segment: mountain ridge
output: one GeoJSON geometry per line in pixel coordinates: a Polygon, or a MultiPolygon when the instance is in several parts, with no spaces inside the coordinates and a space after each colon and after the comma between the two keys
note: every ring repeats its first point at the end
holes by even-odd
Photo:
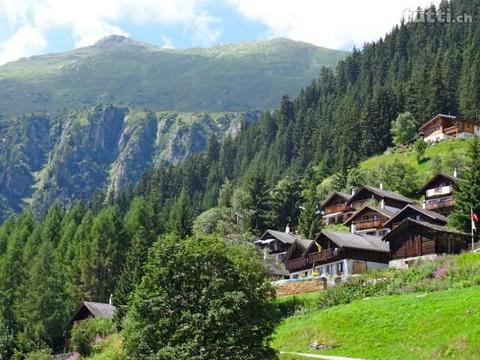
{"type": "Polygon", "coordinates": [[[299,89],[309,84],[319,73],[323,66],[333,67],[346,56],[347,52],[322,48],[309,44],[281,38],[263,41],[256,41],[221,45],[210,48],[166,49],[116,35],[103,38],[93,45],[64,52],[35,56],[8,63],[0,67],[0,107],[3,113],[14,114],[37,111],[55,111],[67,108],[72,110],[96,105],[100,103],[131,107],[143,107],[158,111],[172,110],[182,112],[205,111],[243,111],[251,109],[266,109],[274,107],[282,95],[296,95],[299,89]]]}

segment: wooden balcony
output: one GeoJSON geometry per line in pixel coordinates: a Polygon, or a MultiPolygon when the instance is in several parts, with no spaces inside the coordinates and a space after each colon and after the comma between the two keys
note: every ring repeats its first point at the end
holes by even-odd
{"type": "Polygon", "coordinates": [[[379,220],[369,220],[359,221],[355,222],[357,232],[359,230],[375,229],[378,229],[383,228],[383,221],[378,219],[379,220]]]}
{"type": "Polygon", "coordinates": [[[427,201],[426,206],[427,210],[432,210],[432,211],[445,208],[449,208],[455,206],[456,202],[454,197],[449,197],[447,198],[442,198],[434,200],[427,201]]]}
{"type": "Polygon", "coordinates": [[[289,271],[294,271],[299,270],[307,266],[308,264],[308,259],[307,257],[303,257],[301,258],[289,261],[285,263],[285,268],[289,271]]]}
{"type": "Polygon", "coordinates": [[[285,266],[287,270],[292,272],[300,270],[305,268],[311,265],[319,265],[319,264],[334,260],[338,256],[333,249],[328,249],[320,252],[309,254],[308,256],[286,262],[285,266]]]}
{"type": "Polygon", "coordinates": [[[308,255],[308,262],[309,264],[320,263],[325,262],[334,258],[334,253],[333,249],[328,249],[320,252],[314,253],[308,255]]]}
{"type": "Polygon", "coordinates": [[[325,208],[325,214],[333,214],[343,212],[346,210],[346,204],[336,204],[338,205],[333,205],[325,208]]]}

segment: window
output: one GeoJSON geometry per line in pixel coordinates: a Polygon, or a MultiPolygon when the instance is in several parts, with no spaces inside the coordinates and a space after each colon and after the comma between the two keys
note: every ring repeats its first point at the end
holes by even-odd
{"type": "Polygon", "coordinates": [[[344,269],[344,263],[342,262],[338,263],[337,264],[337,273],[339,274],[343,273],[344,269]]]}

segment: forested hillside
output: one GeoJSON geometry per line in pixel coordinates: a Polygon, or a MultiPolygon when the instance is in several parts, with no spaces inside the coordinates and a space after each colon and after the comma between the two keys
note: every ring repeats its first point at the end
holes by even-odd
{"type": "MultiPolygon", "coordinates": [[[[243,127],[235,138],[227,137],[223,144],[213,137],[209,139],[206,153],[189,156],[179,164],[158,164],[150,169],[135,186],[118,193],[109,188],[87,204],[77,205],[65,213],[55,204],[39,223],[29,211],[4,223],[0,230],[0,327],[8,335],[4,352],[9,355],[15,348],[26,351],[39,346],[61,348],[68,315],[80,299],[105,302],[113,292],[116,304],[126,305],[123,310],[129,313],[132,293],[136,293],[135,302],[141,309],[141,299],[135,289],[143,274],[147,250],[159,235],[169,233],[181,238],[214,234],[231,243],[250,241],[267,227],[282,229],[287,223],[299,225],[300,232],[309,237],[316,233],[319,224],[317,209],[322,196],[317,187],[325,177],[334,174],[334,188],[347,189],[358,162],[372,155],[381,153],[391,145],[390,123],[402,112],[411,111],[419,125],[441,111],[473,118],[480,104],[480,53],[480,0],[454,0],[451,5],[454,14],[471,14],[474,18],[472,24],[428,23],[406,23],[397,27],[383,39],[351,54],[336,70],[323,69],[320,75],[293,100],[284,96],[277,110],[265,113],[260,121],[243,127]]],[[[154,286],[155,281],[147,282],[142,287],[154,286]]],[[[405,193],[414,189],[394,189],[405,193]]],[[[393,184],[403,185],[401,177],[393,184]]],[[[47,140],[40,146],[49,146],[47,140]]]]}

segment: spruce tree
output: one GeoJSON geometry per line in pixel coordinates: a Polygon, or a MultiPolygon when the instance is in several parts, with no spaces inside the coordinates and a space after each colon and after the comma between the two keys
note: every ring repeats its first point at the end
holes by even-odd
{"type": "Polygon", "coordinates": [[[468,146],[466,169],[461,174],[461,179],[459,185],[459,190],[456,196],[456,204],[454,212],[450,215],[450,224],[460,230],[469,233],[471,229],[471,210],[480,217],[480,140],[476,137],[469,141],[468,146]]]}
{"type": "Polygon", "coordinates": [[[191,235],[193,219],[193,214],[189,203],[187,194],[186,190],[182,190],[181,194],[174,202],[171,208],[170,213],[169,222],[167,225],[169,231],[173,234],[177,235],[182,238],[186,238],[187,236],[191,235]]]}

